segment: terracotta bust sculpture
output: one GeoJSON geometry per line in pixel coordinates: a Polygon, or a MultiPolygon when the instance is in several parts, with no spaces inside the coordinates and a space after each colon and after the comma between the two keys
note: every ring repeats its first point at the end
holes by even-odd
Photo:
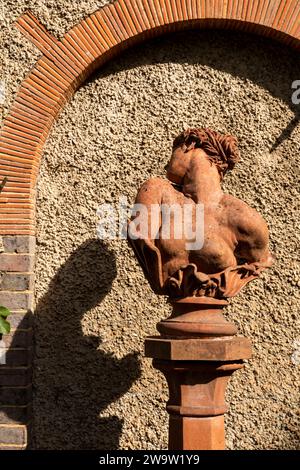
{"type": "Polygon", "coordinates": [[[132,222],[129,226],[129,240],[148,280],[156,293],[168,295],[172,299],[191,297],[213,297],[217,299],[224,299],[236,295],[244,285],[259,275],[262,270],[272,264],[272,258],[268,248],[268,227],[258,212],[242,201],[222,191],[221,182],[226,172],[234,167],[239,158],[236,138],[230,135],[223,135],[209,129],[187,129],[174,140],[172,156],[167,166],[167,179],[159,178],[151,178],[144,183],[137,194],[136,203],[145,206],[148,210],[147,215],[135,214],[132,218],[133,223],[139,219],[135,226],[137,235],[132,239],[132,222]],[[195,212],[197,204],[202,204],[204,217],[203,232],[203,246],[198,249],[188,249],[186,237],[173,237],[177,222],[171,217],[170,238],[165,240],[161,235],[163,227],[163,217],[155,218],[151,217],[151,206],[156,205],[162,206],[175,204],[183,207],[189,205],[194,212],[193,227],[197,230],[195,223],[195,212]],[[145,236],[141,229],[146,222],[148,230],[145,236]]]}
{"type": "Polygon", "coordinates": [[[234,371],[243,368],[243,360],[251,358],[251,342],[246,338],[237,335],[237,327],[225,318],[222,311],[228,303],[226,299],[237,294],[244,285],[259,275],[261,271],[272,264],[272,257],[268,248],[268,228],[261,216],[244,202],[222,191],[221,182],[226,172],[234,167],[239,158],[236,139],[230,135],[223,135],[208,129],[189,129],[180,134],[174,141],[172,155],[167,167],[167,179],[153,178],[145,182],[137,193],[136,202],[128,228],[128,238],[148,280],[156,294],[166,294],[173,307],[171,315],[157,324],[157,329],[161,336],[149,336],[145,343],[145,355],[154,359],[152,364],[166,376],[170,395],[167,405],[169,416],[169,449],[202,450],[225,448],[224,415],[227,409],[225,402],[225,390],[228,379],[234,371]]]}

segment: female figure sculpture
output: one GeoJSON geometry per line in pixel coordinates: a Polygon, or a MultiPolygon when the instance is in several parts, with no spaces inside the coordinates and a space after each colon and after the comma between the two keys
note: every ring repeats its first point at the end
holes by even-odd
{"type": "Polygon", "coordinates": [[[268,248],[268,227],[258,212],[239,199],[223,192],[221,188],[221,183],[226,172],[233,169],[239,158],[236,138],[230,135],[223,135],[212,130],[199,128],[185,130],[174,140],[172,156],[167,166],[167,180],[160,178],[152,178],[145,182],[137,193],[136,203],[147,207],[147,212],[134,217],[129,225],[128,238],[154,291],[159,294],[166,294],[172,299],[194,296],[199,297],[203,296],[224,299],[236,295],[244,285],[259,275],[261,271],[272,264],[272,258],[268,248]],[[178,205],[182,208],[191,204],[194,215],[192,222],[194,230],[203,230],[203,247],[188,250],[186,236],[179,237],[174,236],[178,222],[172,215],[168,221],[171,225],[169,239],[163,237],[164,220],[162,216],[155,218],[150,214],[154,204],[160,207],[178,205]],[[203,206],[204,220],[203,226],[197,226],[195,219],[196,207],[199,203],[203,206]],[[135,237],[131,237],[133,223],[135,228],[135,237]],[[143,224],[148,226],[148,233],[142,230],[143,224]]]}
{"type": "Polygon", "coordinates": [[[160,335],[148,337],[145,343],[146,356],[154,359],[153,365],[165,375],[169,388],[170,396],[166,406],[169,414],[169,449],[192,450],[225,449],[224,414],[227,409],[225,402],[225,390],[227,382],[233,372],[243,367],[243,360],[251,358],[251,342],[246,338],[237,335],[237,327],[223,317],[222,310],[227,304],[227,298],[236,295],[245,284],[259,275],[261,271],[272,264],[272,259],[268,246],[268,228],[261,216],[244,202],[222,191],[221,182],[226,172],[234,167],[239,158],[236,139],[230,135],[222,135],[209,129],[190,129],[180,134],[174,141],[172,156],[167,166],[167,179],[153,178],[144,183],[137,194],[135,212],[128,226],[128,238],[148,280],[156,293],[168,295],[173,308],[170,317],[156,324],[160,335]],[[178,215],[178,208],[190,210],[188,221],[178,215]],[[204,216],[199,222],[197,215],[199,206],[204,216]],[[166,218],[165,207],[176,208],[175,212],[170,210],[166,218]],[[186,222],[192,230],[188,233],[184,230],[186,222]],[[153,207],[158,208],[158,213],[153,211],[153,207]]]}

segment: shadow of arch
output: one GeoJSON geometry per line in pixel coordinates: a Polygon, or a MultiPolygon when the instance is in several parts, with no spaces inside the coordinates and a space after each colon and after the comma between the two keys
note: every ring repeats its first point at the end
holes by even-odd
{"type": "Polygon", "coordinates": [[[83,87],[96,79],[100,79],[109,75],[138,66],[168,63],[186,63],[190,65],[201,64],[230,74],[245,80],[250,80],[257,85],[269,91],[272,96],[283,101],[288,106],[294,115],[285,128],[281,130],[274,142],[270,144],[270,153],[274,152],[284,141],[290,137],[300,120],[300,106],[292,103],[292,95],[295,90],[292,87],[292,82],[300,77],[299,52],[292,49],[271,39],[251,33],[211,29],[213,30],[192,30],[181,32],[169,33],[134,46],[120,54],[118,61],[111,61],[95,72],[84,82],[83,87]],[[294,64],[292,76],[287,69],[286,81],[282,82],[275,76],[269,75],[269,71],[274,65],[274,55],[278,57],[276,63],[280,69],[287,64],[294,64]],[[241,52],[244,56],[245,61],[239,61],[235,59],[241,56],[241,52]],[[220,51],[224,56],[224,60],[220,61],[220,51]]]}

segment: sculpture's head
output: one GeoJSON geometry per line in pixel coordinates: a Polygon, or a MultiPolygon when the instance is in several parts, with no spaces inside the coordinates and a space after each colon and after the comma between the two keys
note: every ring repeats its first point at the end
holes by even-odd
{"type": "Polygon", "coordinates": [[[166,168],[168,179],[176,183],[180,184],[182,181],[190,164],[191,158],[201,155],[213,163],[217,167],[221,180],[226,172],[226,171],[231,170],[239,159],[239,151],[237,147],[237,140],[234,136],[230,135],[221,134],[212,130],[203,128],[192,128],[186,130],[176,137],[173,143],[173,150],[171,159],[166,168]],[[196,149],[203,150],[200,152],[195,152],[196,149]]]}

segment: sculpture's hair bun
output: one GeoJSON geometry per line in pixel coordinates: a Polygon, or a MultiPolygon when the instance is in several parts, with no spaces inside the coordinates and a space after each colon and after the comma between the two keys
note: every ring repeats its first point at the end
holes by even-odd
{"type": "Polygon", "coordinates": [[[192,128],[184,131],[178,136],[175,139],[173,143],[173,150],[179,147],[185,146],[186,149],[199,148],[203,149],[217,167],[219,172],[222,176],[229,170],[233,169],[240,157],[239,151],[237,145],[237,138],[231,135],[219,133],[210,129],[202,128],[192,128]]]}

